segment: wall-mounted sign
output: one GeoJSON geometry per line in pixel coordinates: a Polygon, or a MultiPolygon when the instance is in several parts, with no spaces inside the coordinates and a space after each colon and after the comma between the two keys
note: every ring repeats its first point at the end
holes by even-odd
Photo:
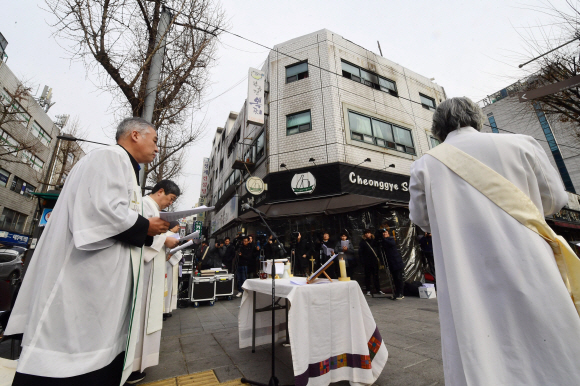
{"type": "Polygon", "coordinates": [[[316,178],[309,172],[303,173],[295,174],[292,179],[291,184],[292,191],[297,195],[306,194],[312,194],[316,187],[316,178]]]}
{"type": "Polygon", "coordinates": [[[204,197],[206,196],[208,192],[209,176],[209,158],[204,158],[203,161],[202,175],[200,196],[204,197]]]}
{"type": "Polygon", "coordinates": [[[264,182],[261,178],[257,177],[250,177],[246,182],[246,189],[250,194],[254,195],[258,195],[262,194],[265,190],[265,186],[264,182]]]}
{"type": "Polygon", "coordinates": [[[42,215],[40,219],[39,226],[42,227],[46,226],[49,219],[53,210],[53,209],[52,209],[47,208],[43,209],[42,215]]]}
{"type": "Polygon", "coordinates": [[[248,77],[248,84],[247,111],[247,123],[262,126],[264,123],[264,106],[265,100],[264,96],[265,78],[265,73],[259,70],[250,67],[248,77]]]}
{"type": "Polygon", "coordinates": [[[404,192],[408,192],[408,182],[406,181],[402,182],[399,184],[395,182],[390,182],[382,176],[376,179],[370,178],[365,178],[359,174],[351,171],[348,175],[349,182],[352,184],[362,185],[376,188],[380,190],[392,191],[396,191],[400,190],[404,192]]]}
{"type": "Polygon", "coordinates": [[[29,238],[30,237],[19,234],[11,232],[4,231],[0,231],[0,243],[8,243],[26,246],[28,244],[29,238]]]}

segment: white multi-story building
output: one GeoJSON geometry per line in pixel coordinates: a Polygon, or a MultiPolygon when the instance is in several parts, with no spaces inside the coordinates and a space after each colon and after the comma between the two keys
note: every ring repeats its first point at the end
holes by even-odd
{"type": "Polygon", "coordinates": [[[263,126],[248,124],[246,102],[239,113],[230,113],[224,127],[217,129],[210,157],[210,181],[206,202],[216,206],[216,211],[207,217],[211,235],[233,235],[237,232],[259,232],[258,227],[245,224],[256,217],[253,213],[243,210],[241,204],[250,203],[273,219],[284,219],[285,231],[291,228],[315,232],[324,229],[336,233],[341,229],[352,229],[354,237],[357,229],[365,226],[378,228],[382,224],[396,225],[391,209],[406,207],[409,199],[408,186],[410,165],[437,142],[431,135],[432,114],[436,106],[446,98],[444,89],[429,79],[361,47],[337,34],[325,29],[277,45],[270,52],[262,70],[265,74],[265,122],[263,126]],[[257,195],[248,193],[243,183],[250,175],[262,178],[267,183],[267,190],[257,195]],[[365,220],[364,208],[383,208],[382,214],[365,220]]]}
{"type": "Polygon", "coordinates": [[[528,135],[536,139],[543,148],[553,166],[557,170],[566,189],[569,193],[569,204],[559,213],[547,218],[551,226],[555,228],[558,233],[564,235],[567,240],[577,242],[580,238],[580,207],[578,194],[580,189],[580,144],[578,140],[578,131],[572,122],[564,122],[556,116],[548,116],[543,112],[541,103],[533,101],[520,103],[518,93],[526,89],[525,81],[515,83],[501,90],[496,92],[479,102],[486,120],[483,127],[482,132],[495,133],[512,133],[528,135]]]}

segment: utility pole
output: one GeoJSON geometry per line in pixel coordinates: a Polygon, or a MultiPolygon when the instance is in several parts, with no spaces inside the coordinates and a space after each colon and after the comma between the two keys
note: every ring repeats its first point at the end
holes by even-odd
{"type": "MultiPolygon", "coordinates": [[[[142,117],[149,122],[151,122],[154,110],[158,85],[159,81],[164,57],[166,40],[166,36],[172,16],[171,12],[164,5],[159,20],[155,46],[160,48],[154,53],[152,58],[146,88],[146,92],[142,117]]],[[[141,168],[139,174],[142,192],[144,195],[145,179],[145,175],[144,171],[145,165],[141,164],[141,168]]]]}

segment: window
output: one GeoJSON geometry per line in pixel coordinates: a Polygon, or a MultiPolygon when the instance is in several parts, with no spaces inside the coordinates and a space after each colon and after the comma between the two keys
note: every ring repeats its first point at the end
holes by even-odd
{"type": "Polygon", "coordinates": [[[298,113],[287,116],[287,135],[290,135],[308,131],[312,130],[311,129],[311,117],[310,110],[298,113]]]}
{"type": "Polygon", "coordinates": [[[3,250],[0,254],[0,263],[6,263],[14,261],[18,256],[19,255],[17,251],[13,250],[3,250]]]}
{"type": "Polygon", "coordinates": [[[263,130],[262,132],[258,137],[255,144],[256,150],[256,161],[260,159],[264,155],[265,151],[264,143],[265,137],[265,133],[263,130]]]}
{"type": "Polygon", "coordinates": [[[493,115],[493,113],[488,113],[490,114],[487,114],[490,125],[493,133],[499,133],[495,119],[493,115]]]}
{"type": "Polygon", "coordinates": [[[11,104],[12,98],[8,92],[4,89],[1,89],[0,92],[0,103],[1,103],[6,106],[8,106],[11,104]]]}
{"type": "Polygon", "coordinates": [[[49,134],[35,121],[34,120],[32,127],[32,134],[36,137],[46,146],[50,145],[51,139],[51,138],[49,134]]]}
{"type": "Polygon", "coordinates": [[[70,153],[67,156],[67,163],[68,161],[69,165],[72,165],[74,162],[74,154],[70,153]]]}
{"type": "Polygon", "coordinates": [[[220,174],[223,169],[223,162],[224,164],[223,160],[223,156],[221,160],[220,159],[219,170],[220,174]]]}
{"type": "Polygon", "coordinates": [[[7,186],[8,180],[10,176],[10,172],[0,168],[0,186],[5,187],[7,186]]]}
{"type": "Polygon", "coordinates": [[[355,140],[411,154],[416,154],[411,132],[410,130],[393,125],[387,122],[366,116],[355,112],[349,111],[349,124],[351,132],[351,138],[355,140]]]}
{"type": "Polygon", "coordinates": [[[22,152],[22,156],[23,160],[27,161],[31,167],[35,170],[39,172],[42,170],[44,163],[42,160],[28,151],[27,150],[23,150],[22,152]]]}
{"type": "Polygon", "coordinates": [[[396,96],[398,95],[395,82],[380,76],[354,65],[344,61],[341,62],[342,68],[342,75],[347,78],[366,85],[375,89],[384,91],[396,96]]]}
{"type": "Polygon", "coordinates": [[[240,140],[240,135],[241,137],[240,131],[241,131],[239,127],[231,142],[228,148],[228,157],[230,157],[237,144],[240,140]]]}
{"type": "Polygon", "coordinates": [[[422,94],[418,94],[420,95],[421,103],[423,107],[430,110],[434,110],[436,108],[434,99],[426,96],[422,94]]]}
{"type": "Polygon", "coordinates": [[[437,139],[431,136],[430,137],[431,148],[433,148],[440,144],[442,142],[437,139]]]}
{"type": "Polygon", "coordinates": [[[296,64],[286,67],[286,83],[290,83],[298,80],[303,79],[308,77],[308,61],[296,64]]]}
{"type": "MultiPolygon", "coordinates": [[[[7,151],[14,151],[18,149],[19,145],[17,141],[5,131],[0,129],[0,146],[4,147],[7,151]]],[[[16,152],[14,152],[13,155],[16,155],[16,152]]]]}
{"type": "Polygon", "coordinates": [[[27,127],[31,117],[17,101],[12,98],[8,92],[4,89],[2,89],[0,95],[0,102],[6,106],[12,105],[12,111],[16,112],[16,119],[26,127],[27,127]]]}
{"type": "Polygon", "coordinates": [[[222,194],[222,190],[221,187],[218,191],[217,200],[219,200],[221,198],[222,194]]]}
{"type": "Polygon", "coordinates": [[[21,213],[7,208],[5,207],[0,217],[0,227],[5,229],[9,229],[18,232],[23,232],[25,224],[27,219],[27,215],[21,213]]]}
{"type": "Polygon", "coordinates": [[[27,197],[31,197],[30,193],[35,192],[36,188],[20,178],[16,176],[15,176],[12,181],[10,188],[10,190],[25,196],[27,197]]]}

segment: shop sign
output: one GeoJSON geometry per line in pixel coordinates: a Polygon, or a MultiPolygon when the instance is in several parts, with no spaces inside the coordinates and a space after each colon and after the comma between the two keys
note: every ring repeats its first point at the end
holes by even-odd
{"type": "Polygon", "coordinates": [[[4,231],[0,231],[0,243],[8,243],[22,245],[27,245],[29,240],[29,238],[30,237],[19,234],[11,232],[4,231]]]}
{"type": "Polygon", "coordinates": [[[250,67],[248,77],[247,117],[247,123],[262,126],[264,123],[264,97],[265,77],[265,73],[259,70],[250,67]]]}
{"type": "Polygon", "coordinates": [[[235,196],[230,199],[230,201],[212,217],[211,224],[211,230],[210,234],[213,234],[220,229],[238,217],[237,212],[238,206],[237,208],[238,203],[237,196],[235,196]]]}
{"type": "Polygon", "coordinates": [[[408,182],[404,181],[399,184],[395,182],[390,182],[385,179],[378,179],[366,178],[355,172],[350,172],[348,176],[348,181],[352,184],[362,185],[372,187],[381,190],[391,191],[391,192],[400,190],[404,192],[408,192],[408,182]]]}
{"type": "Polygon", "coordinates": [[[316,178],[309,172],[304,173],[295,174],[292,179],[291,184],[292,191],[297,195],[306,194],[312,194],[316,187],[316,178]]]}
{"type": "Polygon", "coordinates": [[[265,186],[264,182],[261,178],[257,177],[250,177],[246,182],[246,190],[251,194],[256,196],[262,194],[265,190],[265,186]]]}
{"type": "Polygon", "coordinates": [[[201,198],[206,196],[208,191],[209,177],[209,158],[204,158],[203,160],[203,164],[201,182],[201,189],[200,194],[201,198]]]}
{"type": "Polygon", "coordinates": [[[194,223],[193,232],[194,232],[198,231],[201,236],[202,231],[202,227],[203,225],[202,221],[195,221],[194,223]]]}

